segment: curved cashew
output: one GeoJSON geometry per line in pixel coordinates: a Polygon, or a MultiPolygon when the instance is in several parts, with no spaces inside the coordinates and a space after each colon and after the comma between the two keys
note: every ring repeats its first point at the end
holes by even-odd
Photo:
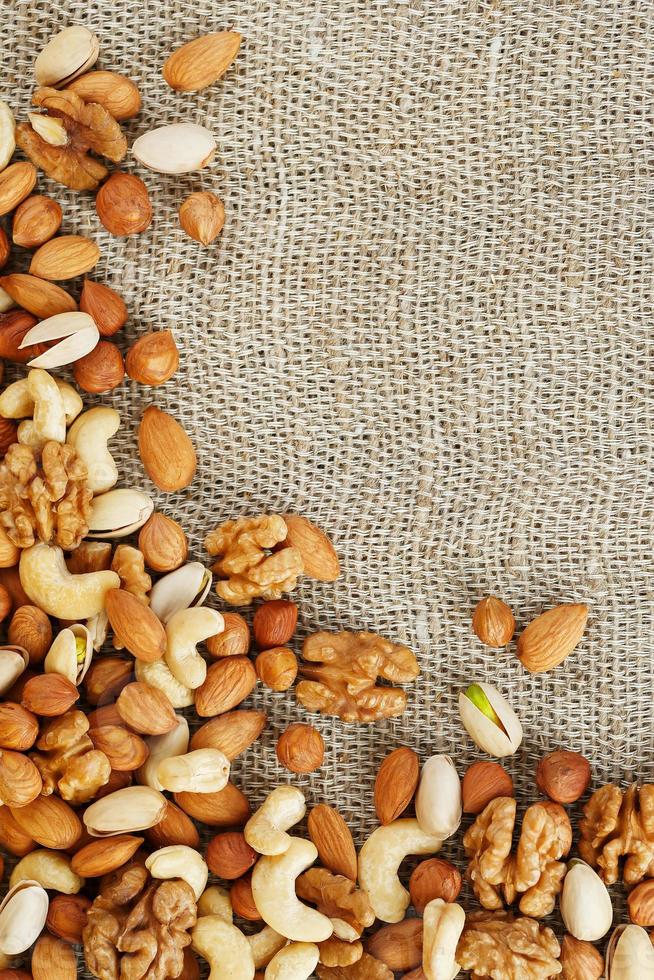
{"type": "Polygon", "coordinates": [[[247,843],[260,854],[271,856],[284,854],[291,845],[292,839],[286,832],[304,817],[306,810],[305,798],[300,790],[291,786],[280,786],[271,792],[263,804],[253,815],[245,826],[244,833],[247,843]]]}
{"type": "MultiPolygon", "coordinates": [[[[70,426],[83,408],[83,402],[77,391],[68,383],[60,379],[53,379],[57,386],[62,397],[66,424],[70,426]]],[[[30,447],[38,451],[42,448],[44,441],[37,428],[33,419],[29,418],[19,424],[17,431],[17,439],[19,443],[30,447]]],[[[15,406],[16,410],[20,409],[20,417],[33,415],[34,409],[34,402],[28,391],[28,379],[26,378],[16,384],[25,384],[25,400],[15,406]]]]}
{"type": "Polygon", "coordinates": [[[48,441],[64,442],[66,437],[66,416],[62,394],[55,380],[47,371],[40,369],[32,369],[27,376],[27,394],[33,405],[32,420],[21,423],[18,432],[19,441],[39,450],[48,441]]]}
{"type": "Polygon", "coordinates": [[[189,688],[195,689],[202,685],[206,677],[207,668],[206,663],[196,649],[197,643],[223,631],[224,623],[222,615],[216,611],[207,607],[192,607],[177,612],[170,618],[166,625],[167,646],[165,659],[175,678],[189,688]]]}
{"type": "Polygon", "coordinates": [[[207,748],[196,750],[182,755],[170,756],[160,761],[156,771],[156,776],[164,790],[171,792],[217,793],[225,787],[229,779],[230,763],[226,756],[218,749],[207,748]]]}
{"type": "Polygon", "coordinates": [[[67,569],[62,548],[40,543],[23,550],[20,557],[19,572],[21,585],[33,603],[49,615],[62,619],[76,621],[94,616],[103,610],[107,591],[120,588],[120,577],[111,570],[73,575],[67,569]]]}
{"type": "Polygon", "coordinates": [[[198,917],[202,916],[213,915],[218,916],[225,921],[231,924],[233,920],[233,913],[230,895],[227,890],[219,886],[213,886],[206,888],[197,902],[197,913],[198,917]]]}
{"type": "Polygon", "coordinates": [[[290,940],[317,943],[325,940],[332,935],[333,927],[331,920],[321,913],[299,901],[295,891],[295,879],[315,861],[318,855],[317,848],[310,842],[300,838],[291,838],[290,845],[284,854],[273,856],[262,856],[254,867],[251,882],[254,902],[264,922],[290,940]]]}
{"type": "Polygon", "coordinates": [[[137,771],[137,778],[140,783],[161,791],[163,788],[157,777],[157,768],[164,759],[183,754],[187,752],[189,740],[189,730],[188,721],[182,716],[177,716],[178,721],[176,727],[164,734],[156,736],[152,736],[145,739],[149,752],[148,758],[144,765],[137,771]]]}
{"type": "Polygon", "coordinates": [[[279,951],[270,962],[265,972],[265,980],[307,980],[312,976],[319,959],[319,947],[313,943],[297,942],[288,945],[279,951]]]}
{"type": "Polygon", "coordinates": [[[29,853],[18,862],[11,873],[9,884],[10,889],[23,881],[35,881],[46,889],[50,889],[65,894],[77,894],[85,884],[85,880],[73,872],[71,866],[71,858],[62,852],[46,849],[38,849],[29,853]]]}
{"type": "MultiPolygon", "coordinates": [[[[0,413],[4,418],[19,419],[31,419],[34,413],[35,401],[30,391],[28,376],[27,376],[7,386],[0,396],[0,413]]],[[[83,407],[82,399],[74,387],[69,383],[57,378],[52,378],[60,392],[63,402],[66,424],[70,425],[79,414],[83,407]]],[[[40,372],[51,377],[47,371],[40,372]]],[[[35,373],[40,369],[34,369],[35,373]]]]}
{"type": "Polygon", "coordinates": [[[421,855],[437,853],[442,844],[442,839],[422,832],[416,819],[399,819],[385,826],[377,828],[363,845],[359,855],[359,880],[361,888],[367,893],[376,916],[384,922],[395,923],[402,920],[410,900],[409,894],[402,885],[397,874],[400,865],[407,855],[421,855]]]}
{"type": "Polygon", "coordinates": [[[147,683],[151,686],[163,691],[167,696],[174,708],[183,708],[194,704],[194,691],[177,681],[163,658],[149,663],[139,660],[135,660],[135,671],[137,680],[147,683]]]}
{"type": "Polygon", "coordinates": [[[253,980],[255,970],[254,961],[248,940],[238,928],[217,915],[207,915],[199,918],[191,933],[193,949],[210,964],[209,980],[253,980]]]}
{"type": "Polygon", "coordinates": [[[258,933],[248,936],[248,940],[253,954],[255,966],[257,970],[268,965],[268,964],[278,951],[287,945],[288,941],[286,937],[282,936],[269,926],[265,925],[258,933]]]}
{"type": "Polygon", "coordinates": [[[186,881],[193,890],[197,901],[203,893],[207,882],[209,870],[207,864],[196,850],[186,845],[177,844],[161,848],[148,856],[145,861],[145,865],[154,879],[167,879],[180,878],[186,881]]]}
{"type": "Polygon", "coordinates": [[[423,915],[423,953],[422,968],[428,980],[453,980],[458,975],[460,968],[455,958],[458,942],[465,923],[465,913],[462,907],[455,903],[446,903],[441,899],[434,899],[426,905],[423,915]]]}
{"type": "Polygon", "coordinates": [[[117,431],[120,425],[120,415],[115,409],[98,405],[79,416],[68,431],[67,442],[74,447],[87,468],[88,474],[88,485],[95,495],[109,491],[117,482],[118,476],[117,466],[107,446],[108,441],[117,431]]]}

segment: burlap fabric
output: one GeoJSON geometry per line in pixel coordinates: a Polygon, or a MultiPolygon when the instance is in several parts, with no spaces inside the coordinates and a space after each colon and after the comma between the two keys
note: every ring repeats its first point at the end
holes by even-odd
{"type": "MultiPolygon", "coordinates": [[[[123,292],[132,314],[124,342],[154,327],[173,328],[183,355],[176,379],[156,392],[127,383],[113,399],[124,419],[120,459],[125,481],[152,491],[138,461],[133,431],[150,401],[173,410],[192,434],[200,455],[197,477],[189,493],[157,498],[163,510],[182,519],[200,556],[203,534],[225,518],[267,510],[304,512],[331,533],[342,558],[344,576],[334,585],[301,583],[301,633],[321,628],[371,629],[406,642],[419,653],[423,672],[404,718],[365,728],[312,718],[327,740],[326,764],[317,774],[297,780],[311,800],[337,803],[360,841],[373,825],[373,777],[384,754],[397,744],[454,755],[461,772],[477,755],[459,723],[456,702],[460,686],[476,678],[494,682],[511,698],[525,726],[524,748],[508,763],[524,804],[534,799],[534,766],[541,753],[564,744],[591,758],[595,782],[652,777],[652,401],[652,294],[651,93],[654,80],[652,7],[639,2],[511,0],[490,3],[252,0],[216,2],[5,2],[2,9],[2,96],[23,119],[30,101],[33,59],[52,32],[72,22],[85,22],[101,37],[100,67],[127,72],[142,87],[144,111],[129,127],[130,136],[167,121],[198,120],[216,133],[217,163],[201,175],[170,179],[143,172],[155,205],[155,221],[145,236],[115,240],[99,226],[91,197],[50,186],[65,208],[65,230],[91,234],[103,249],[98,275],[123,292]],[[509,600],[521,625],[555,602],[585,600],[592,606],[587,635],[567,664],[535,678],[523,672],[512,651],[486,651],[470,632],[474,601],[490,591],[509,600]],[[237,64],[224,81],[199,94],[176,94],[161,80],[160,65],[171,48],[201,32],[232,26],[246,37],[237,64]],[[188,191],[212,188],[225,199],[227,222],[218,246],[205,250],[186,238],[178,227],[176,209],[188,191]]],[[[293,697],[260,691],[252,701],[270,711],[268,732],[234,769],[254,805],[287,774],[275,762],[275,739],[289,722],[306,719],[293,697]]]]}

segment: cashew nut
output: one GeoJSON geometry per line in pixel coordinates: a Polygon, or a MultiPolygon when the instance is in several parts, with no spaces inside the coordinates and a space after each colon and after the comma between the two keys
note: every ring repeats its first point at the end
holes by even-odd
{"type": "Polygon", "coordinates": [[[177,611],[168,621],[166,627],[167,645],[165,659],[175,678],[189,688],[195,689],[202,685],[206,677],[207,668],[206,663],[196,649],[196,644],[224,630],[224,621],[222,615],[216,611],[207,607],[192,607],[177,611]]]}
{"type": "Polygon", "coordinates": [[[18,430],[18,440],[39,450],[48,441],[64,442],[66,437],[66,416],[62,394],[55,380],[47,371],[40,369],[32,369],[26,378],[27,386],[27,397],[34,407],[31,421],[21,423],[18,430]]]}
{"type": "Polygon", "coordinates": [[[247,939],[237,927],[217,915],[207,915],[199,918],[191,933],[193,949],[210,964],[209,980],[253,980],[255,969],[253,956],[247,939]]]}
{"type": "Polygon", "coordinates": [[[265,972],[265,980],[307,980],[312,976],[320,955],[318,946],[313,943],[297,942],[288,945],[279,951],[270,962],[265,972]]]}
{"type": "Polygon", "coordinates": [[[32,602],[49,615],[62,619],[76,621],[95,616],[103,610],[107,591],[121,587],[119,576],[111,570],[71,575],[66,566],[61,547],[38,543],[22,551],[19,566],[20,583],[32,602]]]}
{"type": "Polygon", "coordinates": [[[185,754],[167,757],[160,761],[156,771],[156,776],[163,789],[172,792],[217,793],[225,787],[229,779],[230,763],[226,756],[218,749],[207,748],[196,750],[185,754]]]}
{"type": "Polygon", "coordinates": [[[118,479],[117,465],[107,447],[108,440],[118,431],[120,423],[120,414],[113,408],[98,406],[83,413],[70,428],[66,441],[73,446],[86,466],[88,473],[88,485],[95,495],[106,492],[115,485],[118,479]]]}
{"type": "Polygon", "coordinates": [[[325,940],[332,935],[333,927],[331,920],[321,913],[299,901],[295,891],[295,879],[315,861],[318,855],[317,848],[309,841],[299,838],[293,838],[286,852],[280,855],[261,857],[253,869],[251,886],[254,902],[264,922],[290,940],[317,943],[325,940]]]}
{"type": "Polygon", "coordinates": [[[441,898],[430,901],[426,906],[423,915],[423,953],[422,968],[428,980],[453,980],[458,975],[460,968],[455,959],[458,942],[465,923],[465,913],[462,907],[455,903],[446,903],[441,898]]]}
{"type": "Polygon", "coordinates": [[[162,879],[180,878],[187,882],[193,890],[195,894],[196,901],[200,898],[206,886],[209,870],[207,865],[198,851],[186,845],[177,844],[163,847],[146,857],[145,865],[153,878],[162,879]]]}
{"type": "Polygon", "coordinates": [[[59,851],[44,849],[38,849],[29,853],[18,862],[12,871],[9,883],[10,889],[24,881],[35,881],[44,888],[53,890],[65,894],[77,894],[85,884],[85,880],[73,872],[71,866],[71,857],[59,851]]]}
{"type": "Polygon", "coordinates": [[[149,663],[139,660],[135,660],[135,671],[137,680],[141,681],[161,690],[166,694],[174,708],[183,708],[194,704],[194,692],[182,684],[174,677],[163,658],[149,663]]]}
{"type": "Polygon", "coordinates": [[[401,863],[409,855],[421,855],[437,853],[442,844],[442,838],[423,833],[416,819],[399,819],[387,825],[377,828],[363,845],[359,855],[359,880],[361,888],[367,893],[376,916],[383,921],[393,923],[401,921],[409,904],[410,898],[408,891],[402,886],[397,873],[401,863]]]}
{"type": "Polygon", "coordinates": [[[164,759],[183,754],[187,752],[189,740],[189,730],[188,721],[182,716],[177,716],[178,722],[175,728],[165,734],[149,737],[145,739],[149,752],[148,758],[144,765],[137,771],[137,778],[140,783],[161,791],[163,787],[157,777],[157,768],[164,759]]]}
{"type": "MultiPolygon", "coordinates": [[[[4,418],[19,419],[31,419],[34,413],[35,403],[29,388],[28,376],[27,376],[7,386],[0,396],[0,413],[4,418]]],[[[70,425],[83,409],[83,403],[81,397],[74,387],[69,383],[57,378],[53,378],[62,397],[65,415],[66,424],[70,425]]]]}
{"type": "Polygon", "coordinates": [[[254,959],[256,970],[260,969],[268,964],[278,951],[287,945],[288,941],[286,937],[282,936],[269,926],[265,925],[258,933],[248,936],[248,938],[254,959]]]}
{"type": "Polygon", "coordinates": [[[197,902],[197,912],[198,916],[216,915],[231,924],[233,920],[233,913],[230,895],[227,890],[219,886],[214,885],[206,888],[200,897],[197,902]]]}
{"type": "Polygon", "coordinates": [[[285,832],[304,818],[306,810],[305,798],[300,790],[292,786],[280,786],[271,792],[263,804],[253,815],[245,826],[244,833],[247,843],[260,854],[271,856],[283,854],[290,848],[292,838],[285,832]]]}

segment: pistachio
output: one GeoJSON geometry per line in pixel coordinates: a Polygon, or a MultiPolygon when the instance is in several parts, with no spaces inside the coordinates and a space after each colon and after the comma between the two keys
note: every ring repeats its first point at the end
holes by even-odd
{"type": "Polygon", "coordinates": [[[81,25],[75,25],[62,30],[52,38],[36,59],[34,70],[38,85],[60,87],[86,71],[96,62],[99,52],[99,40],[89,29],[81,25]]]}
{"type": "Polygon", "coordinates": [[[15,122],[13,114],[10,108],[4,101],[0,101],[0,171],[4,170],[13,155],[15,148],[15,122]]]}
{"type": "Polygon", "coordinates": [[[109,794],[93,803],[86,809],[83,818],[87,831],[91,837],[108,837],[150,828],[161,820],[167,806],[167,801],[161,793],[147,786],[129,786],[109,794]]]}
{"type": "Polygon", "coordinates": [[[29,655],[22,647],[14,646],[5,646],[0,648],[0,695],[6,693],[25,670],[29,661],[29,655]]]}
{"type": "Polygon", "coordinates": [[[484,683],[472,684],[459,695],[459,709],[462,721],[470,736],[479,748],[491,755],[502,757],[510,755],[516,752],[522,741],[522,727],[518,718],[505,699],[495,687],[484,683]]]}
{"type": "Polygon", "coordinates": [[[611,899],[605,885],[593,869],[583,861],[575,859],[569,864],[560,899],[561,916],[568,932],[577,939],[594,942],[602,938],[611,927],[613,916],[611,899]]]}
{"type": "Polygon", "coordinates": [[[19,883],[9,890],[0,905],[0,951],[7,956],[15,956],[27,950],[36,940],[45,925],[49,903],[47,892],[36,881],[26,880],[19,883]]]}
{"type": "Polygon", "coordinates": [[[618,926],[614,931],[608,944],[606,956],[606,980],[654,980],[654,948],[648,935],[644,928],[631,924],[618,926]]]}
{"type": "Polygon", "coordinates": [[[184,565],[159,579],[152,589],[150,596],[150,603],[152,609],[164,625],[170,620],[175,613],[188,608],[202,605],[209,591],[211,584],[211,572],[199,562],[192,562],[184,565]]]}
{"type": "Polygon", "coordinates": [[[447,755],[436,755],[429,758],[423,767],[415,802],[417,819],[422,832],[445,839],[453,835],[460,825],[462,814],[462,798],[461,783],[452,759],[447,755]]]}
{"type": "Polygon", "coordinates": [[[134,143],[132,149],[137,160],[151,170],[163,173],[180,174],[200,170],[210,162],[217,146],[212,135],[205,127],[192,123],[179,123],[154,129],[140,136],[134,143]]]}
{"type": "Polygon", "coordinates": [[[154,504],[151,497],[139,490],[122,488],[103,493],[93,499],[91,514],[89,520],[89,538],[113,539],[126,536],[137,530],[148,520],[154,509],[154,504]]]}
{"type": "Polygon", "coordinates": [[[70,364],[89,353],[98,344],[99,332],[92,318],[86,313],[75,311],[56,314],[40,322],[29,330],[24,337],[19,349],[56,340],[62,341],[28,362],[28,366],[49,369],[70,364]]]}
{"type": "Polygon", "coordinates": [[[82,681],[90,666],[93,653],[92,637],[87,627],[81,624],[76,624],[61,631],[54,640],[45,658],[44,669],[46,673],[54,673],[62,675],[76,685],[82,681]]]}

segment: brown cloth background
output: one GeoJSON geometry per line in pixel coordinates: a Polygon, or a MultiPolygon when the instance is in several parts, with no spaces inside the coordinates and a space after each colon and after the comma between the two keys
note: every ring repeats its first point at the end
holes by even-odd
{"type": "Polygon", "coordinates": [[[317,774],[297,780],[313,803],[323,799],[340,807],[360,842],[373,825],[372,790],[376,768],[390,747],[410,743],[422,756],[450,751],[461,771],[478,755],[459,722],[456,701],[460,686],[477,679],[491,681],[510,697],[525,727],[524,745],[508,763],[525,804],[535,799],[534,770],[539,755],[560,745],[583,751],[593,763],[594,782],[652,778],[652,262],[654,247],[652,181],[653,6],[636,0],[498,0],[494,2],[294,0],[31,2],[5,0],[2,11],[2,96],[21,119],[28,111],[34,58],[51,34],[70,23],[86,23],[101,38],[100,66],[128,73],[142,87],[143,113],[127,127],[131,137],[162,123],[190,119],[208,125],[218,140],[217,162],[202,174],[173,178],[141,171],[154,201],[155,220],[146,235],[115,240],[99,226],[91,196],[48,187],[65,207],[64,229],[94,236],[103,252],[96,276],[120,289],[132,313],[123,342],[153,328],[173,328],[183,355],[176,379],[155,392],[129,382],[111,399],[123,414],[120,457],[125,482],[152,491],[138,460],[133,433],[146,403],[171,408],[193,435],[199,454],[198,476],[187,494],[157,497],[161,509],[183,521],[201,558],[204,533],[230,516],[295,509],[329,531],[341,555],[344,575],[335,585],[301,583],[301,634],[320,628],[370,629],[406,642],[418,652],[423,669],[404,718],[370,727],[346,727],[336,720],[307,718],[292,697],[260,690],[253,701],[271,714],[266,734],[233,769],[255,806],[287,774],[275,761],[276,738],[291,720],[316,722],[327,742],[326,763],[317,774]],[[592,608],[586,637],[564,666],[546,675],[526,675],[512,652],[485,650],[470,631],[471,609],[489,591],[509,601],[521,627],[542,609],[561,601],[587,601],[592,608]],[[159,67],[172,48],[202,32],[232,27],[246,38],[236,64],[223,81],[200,93],[176,94],[162,80],[159,67]],[[224,198],[228,220],[217,246],[203,250],[180,232],[176,211],[187,192],[211,188],[224,198]]]}

